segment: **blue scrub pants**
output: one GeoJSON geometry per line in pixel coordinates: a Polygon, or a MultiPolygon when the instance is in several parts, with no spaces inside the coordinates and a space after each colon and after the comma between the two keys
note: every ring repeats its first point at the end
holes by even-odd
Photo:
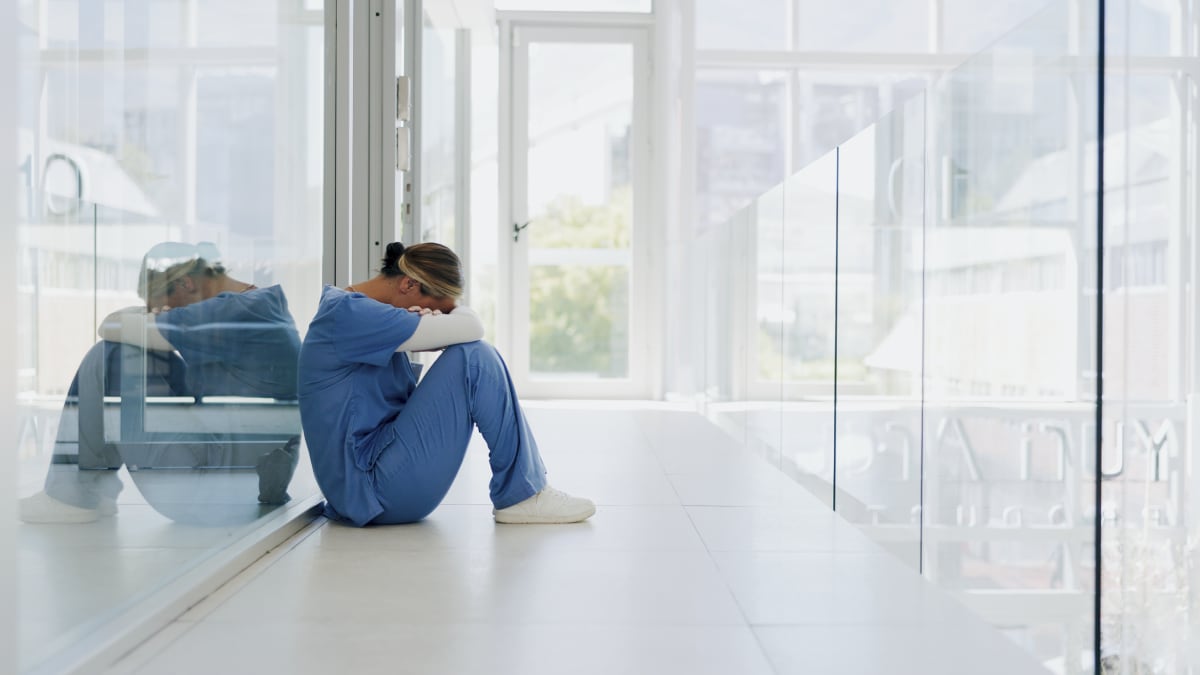
{"type": "Polygon", "coordinates": [[[489,460],[493,474],[490,484],[491,501],[498,510],[513,505],[539,493],[546,485],[545,469],[536,444],[521,410],[509,372],[497,351],[490,344],[480,341],[448,347],[434,363],[394,421],[395,439],[381,451],[374,468],[375,489],[384,511],[371,522],[378,524],[408,523],[421,520],[434,510],[446,495],[462,465],[474,426],[478,428],[489,448],[489,460]]]}
{"type": "MultiPolygon", "coordinates": [[[[141,482],[143,496],[160,512],[178,520],[194,520],[192,512],[208,518],[199,507],[228,499],[219,487],[230,473],[211,469],[226,469],[230,460],[226,431],[201,424],[179,430],[179,437],[160,432],[154,445],[126,445],[107,439],[104,396],[122,396],[122,372],[144,372],[145,396],[190,396],[185,362],[174,352],[147,351],[135,346],[103,341],[95,344],[85,355],[70,386],[60,419],[52,461],[43,488],[50,497],[74,506],[93,509],[116,499],[124,487],[116,471],[125,463],[143,468],[165,467],[192,467],[209,471],[198,474],[208,485],[197,482],[156,482],[146,474],[133,474],[135,482],[141,482]],[[172,487],[153,491],[147,488],[167,484],[172,487]]],[[[286,490],[297,466],[299,436],[259,458],[259,501],[273,505],[289,500],[286,490]]]]}
{"type": "Polygon", "coordinates": [[[186,388],[184,384],[184,365],[174,353],[146,352],[139,348],[101,340],[92,346],[83,359],[69,388],[60,419],[53,458],[44,486],[46,493],[58,500],[82,508],[96,508],[100,501],[115,499],[123,487],[115,472],[123,463],[120,453],[115,446],[106,442],[104,410],[104,395],[120,395],[122,364],[129,359],[146,360],[148,393],[159,395],[183,395],[186,388]]]}

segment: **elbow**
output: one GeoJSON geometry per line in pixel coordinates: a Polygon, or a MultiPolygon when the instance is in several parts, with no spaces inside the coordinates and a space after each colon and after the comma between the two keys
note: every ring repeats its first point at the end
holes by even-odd
{"type": "Polygon", "coordinates": [[[98,337],[102,340],[113,342],[120,342],[121,329],[119,324],[105,320],[98,328],[97,333],[98,337]]]}
{"type": "Polygon", "coordinates": [[[472,324],[470,331],[470,341],[474,341],[483,340],[485,331],[482,322],[477,319],[472,324]]]}

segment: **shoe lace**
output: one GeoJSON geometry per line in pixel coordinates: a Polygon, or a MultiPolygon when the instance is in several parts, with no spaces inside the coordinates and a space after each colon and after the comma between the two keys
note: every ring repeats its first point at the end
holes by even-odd
{"type": "Polygon", "coordinates": [[[546,486],[539,495],[539,501],[543,500],[553,502],[564,502],[571,499],[570,495],[562,491],[550,486],[546,486]]]}

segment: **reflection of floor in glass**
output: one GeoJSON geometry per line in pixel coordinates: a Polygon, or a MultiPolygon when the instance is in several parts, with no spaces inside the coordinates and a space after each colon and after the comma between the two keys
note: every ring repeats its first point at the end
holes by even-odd
{"type": "MultiPolygon", "coordinates": [[[[276,508],[257,504],[257,476],[252,472],[140,471],[135,478],[123,468],[117,473],[124,487],[118,499],[118,514],[85,524],[18,525],[22,670],[69,646],[147,594],[190,569],[216,551],[243,537],[263,515],[276,508]]],[[[43,487],[49,455],[25,453],[20,463],[20,496],[32,495],[43,487]]],[[[305,453],[295,481],[289,489],[295,500],[316,493],[305,453]]]]}

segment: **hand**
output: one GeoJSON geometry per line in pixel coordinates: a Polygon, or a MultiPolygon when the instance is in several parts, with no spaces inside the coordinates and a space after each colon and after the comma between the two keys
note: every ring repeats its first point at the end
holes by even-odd
{"type": "Polygon", "coordinates": [[[440,310],[415,305],[407,308],[409,312],[420,314],[422,316],[434,316],[443,314],[440,310]]]}

